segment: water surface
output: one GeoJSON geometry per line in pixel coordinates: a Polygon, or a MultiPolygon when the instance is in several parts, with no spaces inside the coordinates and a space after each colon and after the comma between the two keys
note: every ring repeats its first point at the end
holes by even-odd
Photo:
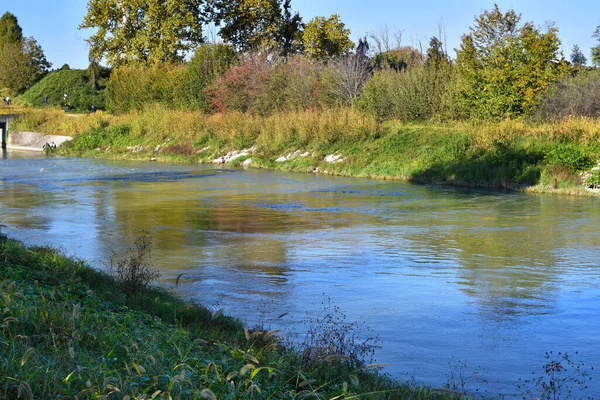
{"type": "MultiPolygon", "coordinates": [[[[184,273],[178,291],[247,321],[284,329],[292,339],[307,329],[300,321],[316,316],[327,297],[348,316],[348,320],[365,322],[383,342],[376,361],[390,365],[384,370],[394,375],[405,374],[435,386],[441,386],[452,372],[461,371],[471,389],[513,395],[519,379],[542,371],[545,351],[580,353],[576,360],[599,367],[600,354],[600,203],[599,199],[547,196],[417,186],[401,183],[267,171],[73,159],[48,159],[40,155],[10,153],[0,163],[0,218],[9,236],[37,244],[49,244],[86,259],[99,268],[104,268],[113,251],[122,252],[144,230],[153,237],[155,262],[167,283],[184,273]]],[[[600,398],[600,377],[595,376],[587,395],[600,398]]]]}

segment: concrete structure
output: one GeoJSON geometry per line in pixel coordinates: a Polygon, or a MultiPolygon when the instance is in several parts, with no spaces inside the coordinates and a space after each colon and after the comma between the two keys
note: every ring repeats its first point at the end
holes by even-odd
{"type": "Polygon", "coordinates": [[[44,147],[45,145],[58,147],[65,142],[73,139],[68,136],[48,135],[44,135],[40,133],[33,132],[11,131],[7,141],[7,149],[17,150],[44,151],[44,147]]]}
{"type": "Polygon", "coordinates": [[[0,115],[0,129],[1,143],[2,149],[6,149],[8,144],[8,138],[9,124],[10,120],[15,118],[18,116],[14,114],[2,114],[4,115],[0,115]]]}
{"type": "Polygon", "coordinates": [[[34,151],[44,151],[44,145],[58,146],[67,141],[72,140],[72,138],[67,136],[49,135],[44,135],[40,133],[32,132],[10,131],[10,120],[14,119],[18,116],[14,114],[7,114],[3,115],[0,115],[0,131],[3,150],[8,149],[34,151]]]}

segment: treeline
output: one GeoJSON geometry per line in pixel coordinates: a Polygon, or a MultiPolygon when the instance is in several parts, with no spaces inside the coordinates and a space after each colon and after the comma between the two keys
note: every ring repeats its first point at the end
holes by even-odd
{"type": "MultiPolygon", "coordinates": [[[[209,113],[235,111],[267,115],[282,111],[348,106],[356,107],[371,113],[380,121],[395,119],[406,121],[431,120],[497,120],[522,116],[531,116],[545,119],[562,118],[569,115],[598,116],[600,112],[600,101],[597,89],[600,85],[600,72],[584,65],[587,61],[577,46],[568,62],[562,55],[557,29],[551,26],[540,28],[529,22],[522,22],[519,14],[512,10],[505,13],[496,6],[477,17],[469,32],[463,36],[456,60],[451,60],[441,41],[433,36],[427,49],[391,44],[386,35],[363,39],[350,51],[348,33],[335,15],[328,26],[326,19],[321,19],[321,30],[345,43],[347,47],[329,48],[316,40],[300,42],[295,51],[283,51],[271,41],[269,45],[258,47],[259,39],[249,40],[253,34],[241,31],[227,44],[201,44],[189,62],[121,63],[115,67],[108,86],[106,106],[109,111],[119,113],[142,109],[153,102],[181,110],[197,110],[209,113]]],[[[307,26],[300,37],[305,38],[311,32],[307,26]]]]}
{"type": "MultiPolygon", "coordinates": [[[[539,27],[523,20],[514,10],[503,12],[496,6],[476,17],[473,26],[462,37],[455,59],[451,59],[441,39],[433,37],[426,48],[391,43],[387,34],[362,38],[355,44],[350,39],[350,32],[338,16],[316,17],[306,23],[292,9],[290,0],[217,0],[208,4],[195,0],[179,0],[153,7],[128,0],[116,3],[97,0],[88,3],[88,12],[80,27],[97,29],[90,39],[90,65],[83,80],[103,94],[102,102],[92,95],[86,97],[110,112],[121,113],[143,109],[156,102],[172,109],[210,113],[235,111],[263,115],[284,111],[350,106],[369,112],[379,121],[394,119],[405,121],[496,120],[525,116],[547,119],[563,118],[570,115],[597,117],[600,113],[599,97],[600,73],[594,67],[586,67],[587,59],[579,47],[575,46],[568,62],[561,52],[558,31],[554,26],[539,27]],[[223,43],[205,43],[201,26],[208,22],[215,23],[223,43]],[[99,86],[96,77],[101,59],[109,63],[110,78],[99,86]]],[[[43,92],[52,90],[50,86],[25,97],[32,105],[41,100],[43,92]]],[[[600,47],[599,43],[591,52],[592,65],[600,66],[600,47]]],[[[600,25],[593,34],[600,41],[600,25]]]]}

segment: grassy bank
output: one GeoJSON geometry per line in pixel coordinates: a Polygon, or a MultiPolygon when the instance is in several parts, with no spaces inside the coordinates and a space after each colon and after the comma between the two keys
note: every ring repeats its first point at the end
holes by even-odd
{"type": "MultiPolygon", "coordinates": [[[[333,354],[327,346],[342,343],[344,338],[319,340],[303,350],[283,346],[272,332],[246,330],[241,322],[210,311],[200,305],[189,303],[160,288],[148,287],[133,291],[106,274],[95,270],[50,248],[29,247],[0,235],[0,296],[3,316],[0,325],[0,397],[10,399],[59,398],[116,399],[178,398],[185,399],[240,399],[349,398],[432,399],[455,398],[454,394],[400,384],[366,366],[350,353],[348,358],[333,354]]],[[[334,337],[331,332],[313,333],[319,338],[334,337]]]]}
{"type": "Polygon", "coordinates": [[[139,113],[69,117],[58,111],[33,111],[25,114],[14,128],[48,133],[74,135],[75,139],[70,145],[59,150],[62,154],[91,157],[137,159],[184,162],[210,162],[235,150],[253,148],[251,152],[231,161],[226,156],[224,161],[236,165],[251,157],[251,166],[296,171],[314,171],[328,174],[400,180],[421,183],[500,188],[516,190],[574,194],[589,194],[588,188],[600,184],[600,174],[593,171],[600,157],[600,120],[585,118],[570,118],[559,122],[538,124],[520,120],[508,120],[497,123],[478,124],[470,123],[428,123],[410,124],[391,121],[379,124],[371,115],[348,108],[280,113],[265,117],[236,113],[211,115],[170,110],[154,105],[139,113]],[[333,163],[325,161],[327,155],[338,155],[339,160],[333,163]]]}

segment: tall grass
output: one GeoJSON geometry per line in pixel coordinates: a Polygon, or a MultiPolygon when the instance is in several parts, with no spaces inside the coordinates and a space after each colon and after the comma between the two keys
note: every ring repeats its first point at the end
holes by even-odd
{"type": "Polygon", "coordinates": [[[379,121],[370,113],[349,107],[329,108],[318,110],[288,111],[265,116],[235,112],[212,114],[171,110],[156,103],[140,111],[119,115],[98,114],[73,118],[56,111],[33,111],[24,115],[13,128],[48,133],[78,134],[62,153],[101,157],[132,158],[201,162],[210,161],[229,151],[254,147],[253,162],[256,166],[302,171],[317,169],[333,174],[407,180],[418,182],[522,189],[536,187],[535,191],[558,191],[569,188],[570,192],[585,193],[579,174],[600,159],[600,120],[588,117],[571,117],[558,121],[538,123],[525,119],[509,119],[494,123],[457,122],[449,123],[379,121]],[[298,151],[309,152],[310,156],[281,163],[274,162],[279,156],[298,151]],[[334,153],[342,154],[344,162],[333,164],[324,163],[324,156],[334,153]],[[134,153],[127,149],[133,147],[139,150],[134,153]]]}

